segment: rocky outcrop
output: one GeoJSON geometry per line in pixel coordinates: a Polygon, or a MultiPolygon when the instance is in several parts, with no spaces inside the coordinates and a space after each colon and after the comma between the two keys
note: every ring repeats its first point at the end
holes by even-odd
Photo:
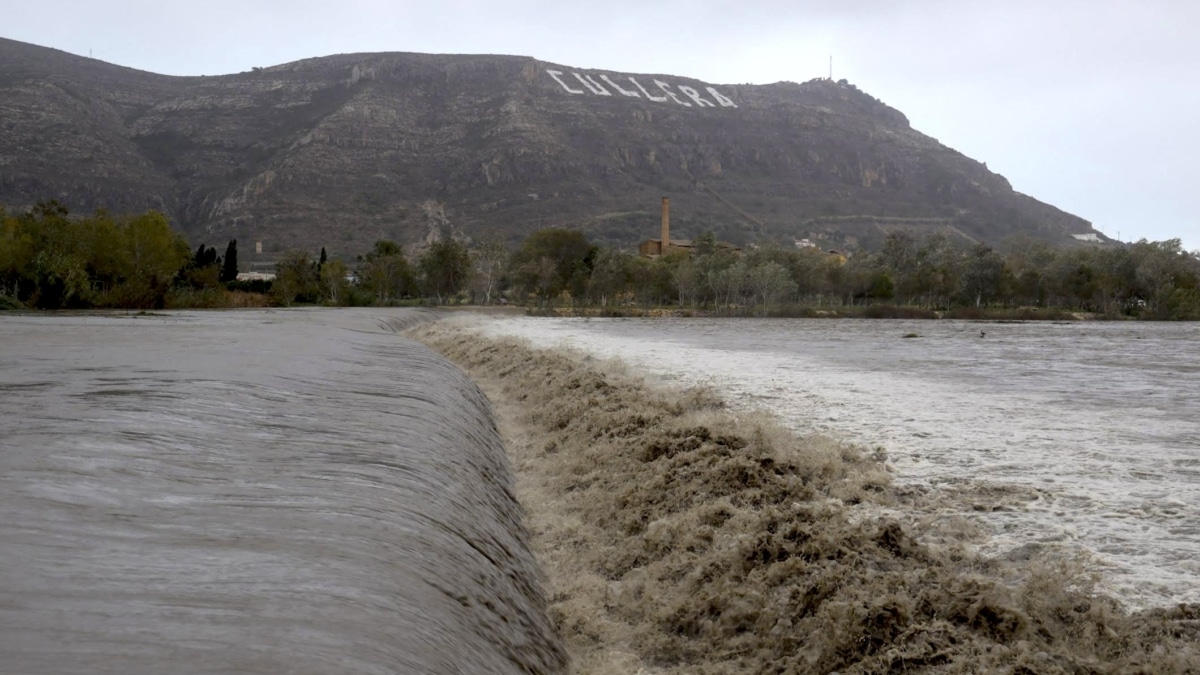
{"type": "Polygon", "coordinates": [[[36,46],[0,39],[0,202],[15,210],[52,197],[75,209],[163,209],[194,242],[230,238],[266,242],[267,253],[300,246],[353,254],[380,237],[415,242],[429,231],[420,205],[431,199],[444,205],[452,223],[469,234],[493,228],[514,237],[550,225],[581,227],[607,243],[632,243],[655,232],[658,197],[672,195],[674,224],[682,236],[711,228],[728,241],[794,236],[867,243],[895,227],[947,231],[969,239],[996,243],[1016,233],[1068,244],[1070,234],[1092,231],[1087,222],[1015,192],[1003,177],[911,128],[906,116],[843,81],[719,86],[682,77],[579,70],[524,57],[403,54],[357,54],[315,58],[228,76],[176,78],[141,72],[36,46]]]}

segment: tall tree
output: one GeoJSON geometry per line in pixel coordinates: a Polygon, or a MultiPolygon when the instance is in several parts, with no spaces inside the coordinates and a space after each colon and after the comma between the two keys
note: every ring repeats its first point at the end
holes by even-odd
{"type": "Polygon", "coordinates": [[[580,231],[559,228],[537,230],[528,236],[514,255],[510,264],[516,286],[526,289],[537,289],[543,301],[568,289],[575,298],[585,295],[586,287],[597,250],[580,231]],[[553,272],[548,278],[545,272],[547,265],[553,268],[553,272]]]}
{"type": "Polygon", "coordinates": [[[967,300],[978,307],[996,300],[1002,294],[1002,282],[1005,277],[1005,264],[1003,259],[985,244],[976,244],[966,258],[964,270],[961,278],[962,290],[967,300]]]}
{"type": "Polygon", "coordinates": [[[753,293],[756,300],[757,310],[760,316],[765,316],[770,307],[795,293],[796,285],[785,267],[777,262],[769,261],[760,264],[750,270],[747,276],[746,283],[753,293]]]}
{"type": "Polygon", "coordinates": [[[678,301],[681,308],[690,303],[695,308],[703,290],[703,280],[701,271],[695,262],[692,256],[688,256],[673,267],[672,272],[672,282],[678,293],[678,301]]]}
{"type": "Polygon", "coordinates": [[[340,260],[336,259],[327,262],[320,268],[319,279],[322,294],[332,305],[342,305],[346,303],[348,298],[348,282],[346,278],[347,269],[345,264],[340,260]]]}
{"type": "Polygon", "coordinates": [[[629,266],[630,287],[638,300],[648,310],[652,305],[663,304],[675,296],[677,292],[672,283],[672,270],[665,261],[665,256],[654,259],[640,257],[632,260],[629,266]]]}
{"type": "Polygon", "coordinates": [[[471,269],[470,256],[465,246],[452,238],[446,238],[432,244],[421,257],[418,264],[425,283],[426,292],[434,295],[440,305],[461,291],[466,285],[471,269]]]}
{"type": "Polygon", "coordinates": [[[377,302],[385,305],[398,298],[411,292],[414,286],[413,275],[409,264],[403,253],[401,246],[388,240],[378,240],[370,252],[359,258],[361,267],[359,276],[364,286],[375,294],[377,302]]]}
{"type": "Polygon", "coordinates": [[[493,294],[497,292],[504,269],[505,261],[510,256],[503,239],[497,232],[490,232],[481,236],[470,250],[471,259],[474,272],[472,276],[473,284],[473,290],[482,295],[484,304],[491,304],[493,294]]]}
{"type": "Polygon", "coordinates": [[[130,307],[146,307],[159,308],[165,305],[167,292],[173,279],[188,259],[190,254],[187,244],[178,234],[172,231],[164,214],[152,211],[131,218],[124,223],[123,232],[130,263],[128,279],[123,286],[123,305],[130,307]]]}
{"type": "Polygon", "coordinates": [[[901,302],[914,303],[919,291],[917,281],[918,260],[917,255],[917,242],[911,233],[904,231],[895,231],[887,235],[880,256],[880,260],[894,284],[895,295],[899,296],[901,302]]]}
{"type": "Polygon", "coordinates": [[[233,239],[228,242],[219,279],[220,283],[228,283],[236,280],[239,272],[238,266],[237,243],[237,239],[233,239]]]}
{"type": "Polygon", "coordinates": [[[1132,255],[1137,262],[1137,280],[1141,289],[1141,294],[1147,305],[1148,312],[1153,316],[1163,316],[1162,305],[1173,293],[1177,278],[1184,272],[1189,258],[1183,251],[1180,239],[1173,239],[1160,242],[1149,242],[1143,239],[1133,245],[1132,255]]]}
{"type": "Polygon", "coordinates": [[[710,282],[718,307],[731,307],[742,302],[744,291],[746,287],[748,270],[743,260],[738,260],[733,264],[712,273],[710,282]]]}
{"type": "Polygon", "coordinates": [[[944,234],[939,233],[926,238],[917,252],[917,270],[916,291],[926,299],[925,306],[949,306],[960,287],[963,264],[962,250],[956,249],[944,234]]]}
{"type": "Polygon", "coordinates": [[[587,295],[590,301],[601,306],[616,304],[620,296],[625,293],[630,279],[630,271],[632,263],[630,256],[616,249],[604,248],[597,255],[588,284],[587,295]]]}
{"type": "Polygon", "coordinates": [[[314,301],[318,293],[318,287],[314,264],[308,252],[301,250],[291,250],[286,252],[276,264],[275,279],[272,285],[272,295],[278,303],[286,307],[297,301],[314,301]]]}

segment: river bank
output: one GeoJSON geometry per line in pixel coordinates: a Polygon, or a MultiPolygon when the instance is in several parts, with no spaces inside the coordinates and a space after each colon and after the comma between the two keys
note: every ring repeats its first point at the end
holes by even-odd
{"type": "Polygon", "coordinates": [[[1096,590],[1094,577],[1080,563],[1032,551],[1017,559],[990,559],[973,552],[967,531],[956,537],[953,526],[911,516],[902,524],[887,513],[928,511],[940,495],[894,485],[880,459],[846,444],[787,431],[767,415],[731,411],[713,391],[654,388],[615,363],[560,350],[535,349],[518,339],[484,336],[453,320],[416,328],[413,334],[464,368],[491,399],[517,476],[517,497],[528,513],[534,551],[549,579],[551,615],[574,658],[577,673],[654,672],[890,672],[936,670],[940,672],[1124,672],[1181,673],[1200,668],[1198,611],[1194,606],[1132,613],[1096,590]]]}

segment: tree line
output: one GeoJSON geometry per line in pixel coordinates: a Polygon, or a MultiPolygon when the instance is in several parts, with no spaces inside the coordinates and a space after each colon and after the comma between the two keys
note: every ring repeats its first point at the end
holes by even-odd
{"type": "MultiPolygon", "coordinates": [[[[404,302],[446,303],[454,299],[477,273],[473,263],[484,249],[507,254],[501,247],[478,244],[469,252],[465,245],[451,238],[430,245],[413,264],[398,244],[380,240],[369,253],[350,262],[329,259],[324,248],[316,260],[306,251],[289,250],[277,262],[275,280],[238,281],[237,240],[229,241],[223,253],[202,243],[194,252],[163,214],[154,211],[128,216],[114,216],[103,210],[87,217],[73,217],[66,208],[53,201],[40,203],[24,214],[9,214],[0,209],[0,308],[84,309],[95,308],[148,309],[308,303],[382,305],[404,302]]],[[[484,288],[485,302],[499,283],[498,275],[484,288]]]]}
{"type": "Polygon", "coordinates": [[[101,211],[87,218],[74,218],[52,201],[21,215],[0,214],[0,295],[31,306],[50,308],[91,307],[149,308],[223,305],[224,292],[257,292],[274,304],[386,305],[508,302],[543,309],[566,306],[613,313],[629,308],[668,308],[733,315],[795,314],[806,308],[902,306],[930,311],[1000,308],[1047,308],[1151,319],[1200,319],[1200,258],[1183,250],[1180,240],[1062,249],[1034,240],[1009,242],[1003,253],[983,244],[967,245],[940,234],[919,237],[903,230],[888,235],[881,250],[850,255],[767,242],[740,251],[721,245],[711,231],[700,235],[690,248],[652,259],[593,243],[580,231],[553,227],[532,232],[513,249],[495,232],[467,243],[446,233],[412,255],[397,243],[380,239],[368,252],[351,260],[331,259],[326,252],[288,251],[277,261],[274,282],[237,282],[237,241],[230,241],[223,256],[203,244],[194,252],[157,212],[118,218],[101,211]]]}
{"type": "MultiPolygon", "coordinates": [[[[336,301],[354,293],[365,294],[359,301],[385,304],[405,298],[490,304],[497,298],[540,309],[565,306],[615,312],[628,308],[669,308],[733,315],[770,315],[796,313],[803,308],[829,308],[899,306],[933,311],[1006,308],[1043,308],[1152,319],[1200,319],[1200,256],[1184,251],[1179,239],[1099,247],[1058,248],[1033,240],[1010,242],[1003,254],[984,244],[967,245],[939,233],[923,237],[904,231],[889,233],[881,250],[848,256],[812,247],[802,248],[767,242],[740,251],[720,244],[711,231],[700,235],[691,247],[650,259],[620,249],[595,245],[581,231],[552,227],[532,232],[510,254],[499,237],[487,237],[468,245],[448,237],[430,247],[410,263],[399,246],[383,240],[357,262],[357,286],[334,289],[340,274],[324,282],[324,298],[336,301]]],[[[308,284],[319,296],[321,280],[308,275],[308,284]]],[[[296,276],[310,268],[297,253],[296,276]]]]}
{"type": "Polygon", "coordinates": [[[213,249],[202,246],[193,254],[185,240],[171,228],[165,216],[157,212],[117,217],[102,210],[89,217],[74,218],[57,202],[45,202],[23,214],[11,215],[0,210],[0,296],[6,304],[22,303],[27,306],[50,309],[115,308],[150,309],[171,305],[192,306],[212,304],[214,295],[223,292],[222,286],[237,277],[236,242],[231,240],[222,259],[213,249]]]}
{"type": "Polygon", "coordinates": [[[567,304],[616,309],[623,306],[670,307],[735,315],[789,314],[805,308],[895,305],[931,310],[1006,308],[1047,308],[1151,319],[1200,319],[1200,256],[1184,251],[1179,239],[1099,247],[1058,248],[1032,240],[1011,242],[1003,254],[984,244],[965,245],[941,234],[919,237],[908,232],[890,233],[881,250],[846,256],[812,247],[800,248],[767,242],[738,251],[719,245],[711,231],[696,238],[690,250],[676,250],[657,258],[640,257],[617,249],[591,246],[582,233],[569,230],[542,230],[531,234],[509,260],[502,279],[516,300],[536,306],[567,304]]]}

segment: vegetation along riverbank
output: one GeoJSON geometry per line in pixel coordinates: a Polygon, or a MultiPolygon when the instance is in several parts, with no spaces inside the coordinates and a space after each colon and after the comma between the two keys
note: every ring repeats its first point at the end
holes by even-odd
{"type": "Polygon", "coordinates": [[[517,242],[492,233],[472,240],[456,237],[451,229],[408,248],[382,238],[363,251],[289,250],[255,262],[257,275],[240,275],[237,240],[224,243],[224,253],[202,243],[194,252],[161,214],[155,212],[119,217],[102,212],[78,218],[51,201],[22,214],[0,214],[0,308],[162,308],[327,305],[505,305],[527,307],[531,313],[612,316],[686,315],[1059,320],[1082,318],[1178,320],[1200,319],[1200,258],[1183,250],[1179,240],[1058,248],[1040,242],[1012,240],[1000,251],[985,245],[966,246],[935,234],[921,238],[904,230],[889,234],[879,250],[831,251],[774,240],[758,241],[740,250],[720,243],[710,231],[660,257],[594,244],[583,231],[558,228],[535,230],[517,242]]]}
{"type": "Polygon", "coordinates": [[[657,672],[671,673],[856,672],[1186,673],[1200,669],[1200,607],[1180,607],[1131,613],[1096,591],[1085,566],[1049,557],[1020,562],[984,559],[965,547],[881,515],[885,509],[920,509],[922,499],[892,486],[882,464],[859,450],[821,437],[798,437],[765,416],[734,415],[711,391],[659,389],[623,372],[620,366],[573,353],[533,349],[521,340],[485,337],[450,320],[415,328],[414,335],[459,364],[480,384],[496,407],[539,559],[549,578],[552,617],[573,655],[578,673],[657,672]]]}

